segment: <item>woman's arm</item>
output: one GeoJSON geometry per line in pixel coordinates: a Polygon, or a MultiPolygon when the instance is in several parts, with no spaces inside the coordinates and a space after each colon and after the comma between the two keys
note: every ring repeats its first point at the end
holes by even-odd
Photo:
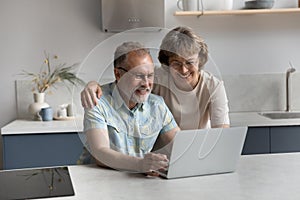
{"type": "Polygon", "coordinates": [[[228,101],[224,85],[222,81],[216,86],[215,90],[211,99],[210,111],[211,119],[211,124],[212,128],[228,128],[230,127],[229,112],[228,101]]]}
{"type": "Polygon", "coordinates": [[[101,86],[95,81],[90,81],[85,87],[82,91],[81,94],[81,103],[84,108],[93,108],[96,104],[97,106],[97,99],[99,99],[101,97],[102,93],[101,86]]]}

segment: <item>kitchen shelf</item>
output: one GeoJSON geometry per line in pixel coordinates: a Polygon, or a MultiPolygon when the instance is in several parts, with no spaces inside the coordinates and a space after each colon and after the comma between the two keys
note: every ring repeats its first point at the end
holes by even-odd
{"type": "Polygon", "coordinates": [[[251,9],[233,10],[229,10],[223,11],[217,10],[219,11],[204,11],[202,14],[202,11],[177,11],[173,14],[176,16],[192,16],[211,15],[240,15],[259,14],[274,14],[293,13],[300,13],[300,8],[285,8],[283,9],[251,9]]]}

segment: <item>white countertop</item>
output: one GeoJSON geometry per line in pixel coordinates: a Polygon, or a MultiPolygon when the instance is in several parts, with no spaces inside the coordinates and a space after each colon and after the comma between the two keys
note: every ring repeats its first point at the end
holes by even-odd
{"type": "Polygon", "coordinates": [[[12,121],[12,122],[1,128],[1,134],[3,135],[18,134],[32,134],[53,133],[57,133],[78,132],[82,132],[83,128],[83,122],[82,117],[79,117],[74,119],[68,120],[61,120],[45,121],[41,121],[23,120],[21,119],[12,121]]]}
{"type": "Polygon", "coordinates": [[[242,156],[239,163],[237,172],[232,173],[167,180],[157,177],[147,177],[141,174],[135,174],[106,169],[99,168],[95,166],[71,166],[69,167],[72,180],[75,191],[75,196],[69,197],[53,198],[65,200],[70,199],[80,200],[87,199],[91,200],[95,199],[116,200],[123,199],[140,200],[165,199],[180,200],[184,199],[227,200],[293,200],[300,199],[300,153],[291,153],[287,154],[276,154],[254,155],[242,156]]]}
{"type": "MultiPolygon", "coordinates": [[[[12,122],[1,128],[1,135],[18,134],[26,134],[49,133],[57,133],[62,132],[60,133],[75,132],[82,132],[83,128],[83,120],[82,116],[72,120],[56,120],[44,122],[40,121],[25,120],[19,119],[12,122]]],[[[272,126],[291,126],[300,125],[300,119],[270,119],[266,117],[260,115],[256,112],[240,112],[236,113],[230,113],[230,121],[232,127],[243,126],[255,127],[272,126]]]]}
{"type": "Polygon", "coordinates": [[[230,113],[230,118],[231,126],[243,126],[254,127],[273,126],[291,126],[300,125],[300,118],[292,119],[270,119],[261,115],[258,114],[258,112],[238,112],[236,113],[230,113]]]}

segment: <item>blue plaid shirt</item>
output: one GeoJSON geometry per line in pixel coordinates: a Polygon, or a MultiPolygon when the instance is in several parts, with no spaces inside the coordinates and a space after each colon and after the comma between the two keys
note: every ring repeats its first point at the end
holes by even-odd
{"type": "Polygon", "coordinates": [[[171,113],[165,103],[162,97],[152,94],[149,95],[148,99],[144,102],[139,104],[131,110],[128,108],[120,95],[115,83],[110,83],[102,87],[102,96],[98,101],[98,105],[91,109],[86,109],[84,117],[84,130],[85,132],[90,129],[103,129],[108,131],[110,142],[110,148],[128,155],[142,157],[147,153],[150,152],[159,134],[163,134],[168,131],[178,126],[177,125],[171,113]]]}

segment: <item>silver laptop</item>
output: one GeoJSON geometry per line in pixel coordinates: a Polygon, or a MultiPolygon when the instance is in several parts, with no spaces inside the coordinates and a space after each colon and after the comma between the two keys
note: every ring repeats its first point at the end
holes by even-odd
{"type": "Polygon", "coordinates": [[[241,154],[247,131],[247,127],[236,127],[232,128],[220,128],[208,129],[188,130],[184,130],[177,132],[173,142],[168,169],[166,172],[158,172],[164,177],[169,179],[174,178],[187,177],[212,174],[226,173],[235,171],[241,154]]]}

